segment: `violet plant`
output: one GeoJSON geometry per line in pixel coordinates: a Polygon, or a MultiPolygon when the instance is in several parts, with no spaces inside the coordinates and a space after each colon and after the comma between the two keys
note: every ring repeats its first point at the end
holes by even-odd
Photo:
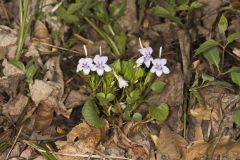
{"type": "Polygon", "coordinates": [[[85,102],[82,111],[83,116],[87,123],[96,127],[104,127],[104,120],[100,116],[104,113],[108,117],[121,116],[125,120],[133,120],[138,121],[145,117],[149,117],[148,115],[160,121],[164,121],[167,117],[168,113],[168,108],[166,104],[158,106],[147,101],[148,96],[153,94],[162,92],[166,84],[157,78],[164,74],[169,74],[170,72],[166,65],[167,61],[166,59],[161,58],[161,49],[160,49],[158,58],[154,59],[152,56],[153,49],[150,47],[143,48],[141,42],[141,49],[138,50],[142,56],[136,60],[134,59],[127,60],[117,59],[110,63],[108,61],[108,56],[101,56],[101,49],[99,54],[92,58],[87,56],[87,52],[85,47],[86,57],[80,59],[77,68],[78,74],[85,79],[86,83],[91,89],[91,98],[85,102]],[[149,105],[149,114],[145,115],[137,111],[138,107],[144,103],[149,105]]]}

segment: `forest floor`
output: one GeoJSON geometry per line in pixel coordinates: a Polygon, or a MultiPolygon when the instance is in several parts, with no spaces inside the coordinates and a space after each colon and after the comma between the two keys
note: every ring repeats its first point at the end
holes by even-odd
{"type": "Polygon", "coordinates": [[[235,0],[59,0],[0,0],[0,160],[45,160],[120,159],[149,160],[235,160],[240,159],[240,19],[240,2],[235,0]]]}

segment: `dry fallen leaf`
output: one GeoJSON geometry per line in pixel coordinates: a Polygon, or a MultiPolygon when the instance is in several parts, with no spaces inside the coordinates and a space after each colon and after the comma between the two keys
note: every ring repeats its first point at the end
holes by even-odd
{"type": "Polygon", "coordinates": [[[174,72],[173,72],[165,77],[163,81],[166,83],[166,86],[164,90],[161,94],[153,95],[148,99],[148,101],[154,104],[158,104],[161,102],[166,102],[168,105],[173,106],[181,106],[183,103],[183,94],[184,82],[182,70],[181,68],[182,68],[180,64],[178,62],[174,67],[174,72]]]}
{"type": "MultiPolygon", "coordinates": [[[[71,130],[67,136],[67,141],[56,141],[55,143],[57,146],[59,150],[58,153],[61,154],[67,153],[76,154],[82,154],[93,153],[100,140],[102,136],[102,134],[101,129],[90,127],[87,123],[83,122],[76,126],[71,130]]],[[[59,160],[64,160],[68,158],[70,158],[66,156],[58,155],[57,154],[57,158],[59,158],[59,160]]],[[[75,158],[78,159],[82,159],[80,158],[75,158]]]]}
{"type": "Polygon", "coordinates": [[[40,22],[42,21],[37,20],[34,27],[33,34],[33,43],[40,52],[42,54],[49,54],[47,53],[51,52],[51,47],[48,46],[41,43],[50,44],[52,44],[52,40],[49,35],[48,30],[44,23],[40,22]]]}
{"type": "Polygon", "coordinates": [[[2,71],[5,77],[6,76],[9,77],[7,76],[18,75],[24,75],[24,71],[21,70],[12,64],[10,63],[5,59],[4,60],[2,64],[2,65],[4,68],[2,71]]]}
{"type": "Polygon", "coordinates": [[[208,106],[198,105],[200,106],[194,109],[191,109],[190,112],[192,116],[198,119],[206,120],[210,120],[211,118],[211,114],[212,108],[208,106]]]}
{"type": "MultiPolygon", "coordinates": [[[[220,139],[219,143],[217,143],[214,154],[215,156],[217,155],[221,155],[225,157],[232,157],[231,159],[239,158],[240,150],[240,142],[232,141],[229,136],[225,136],[220,139]],[[233,158],[233,156],[236,154],[234,153],[238,153],[236,157],[235,155],[235,158],[233,158]]],[[[195,141],[188,145],[187,149],[187,153],[186,160],[189,160],[198,159],[207,155],[208,152],[211,147],[213,141],[212,141],[209,143],[202,141],[195,141]]]]}
{"type": "Polygon", "coordinates": [[[12,59],[15,57],[15,53],[17,45],[16,45],[18,37],[17,31],[10,28],[6,26],[0,25],[0,40],[1,38],[0,45],[0,60],[6,58],[7,55],[7,58],[12,59]]]}
{"type": "Polygon", "coordinates": [[[158,137],[155,135],[151,135],[151,137],[157,149],[157,153],[158,152],[163,156],[167,157],[169,159],[174,160],[178,160],[182,159],[184,160],[187,144],[186,140],[184,138],[177,134],[171,131],[168,127],[164,126],[163,126],[160,131],[159,137],[158,137]]]}
{"type": "Polygon", "coordinates": [[[13,121],[16,122],[18,119],[20,114],[21,116],[22,112],[26,106],[28,102],[28,97],[25,96],[21,94],[19,94],[14,100],[7,104],[3,107],[3,114],[8,117],[9,115],[13,121]]]}

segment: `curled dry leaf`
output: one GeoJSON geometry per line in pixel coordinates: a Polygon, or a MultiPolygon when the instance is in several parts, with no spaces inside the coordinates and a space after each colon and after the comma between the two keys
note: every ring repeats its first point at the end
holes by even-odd
{"type": "MultiPolygon", "coordinates": [[[[229,136],[225,136],[221,138],[219,142],[216,146],[214,154],[215,156],[220,155],[228,159],[237,159],[239,158],[240,150],[240,142],[232,141],[229,136]]],[[[208,152],[210,148],[213,144],[213,141],[209,142],[209,143],[202,141],[195,141],[188,145],[187,149],[187,153],[186,160],[190,160],[197,159],[204,157],[208,152]]]]}
{"type": "Polygon", "coordinates": [[[48,83],[44,81],[36,79],[33,84],[29,86],[32,100],[33,100],[36,105],[37,106],[40,102],[41,101],[47,99],[48,96],[52,93],[53,89],[53,87],[48,83]]]}
{"type": "Polygon", "coordinates": [[[185,139],[179,135],[171,131],[168,127],[164,126],[163,126],[160,131],[159,137],[158,137],[155,135],[151,135],[151,137],[157,149],[157,152],[171,160],[180,160],[180,159],[184,160],[186,151],[187,143],[185,139]]]}
{"type": "Polygon", "coordinates": [[[3,107],[3,113],[6,117],[10,116],[13,121],[16,122],[18,119],[20,114],[22,114],[22,112],[26,106],[28,102],[28,97],[25,96],[21,94],[19,94],[15,99],[4,106],[3,107]]]}
{"type": "Polygon", "coordinates": [[[88,96],[84,94],[79,92],[80,91],[75,90],[71,90],[71,91],[65,101],[65,105],[67,109],[73,108],[77,106],[81,105],[87,100],[88,96]]]}
{"type": "MultiPolygon", "coordinates": [[[[55,142],[59,150],[58,152],[59,154],[63,153],[80,154],[93,153],[100,140],[102,136],[102,134],[101,129],[97,128],[94,128],[88,125],[87,123],[83,122],[76,126],[71,130],[67,136],[67,141],[57,141],[55,142]]],[[[59,160],[63,160],[69,158],[69,157],[58,155],[57,154],[57,158],[59,158],[59,160]]]]}
{"type": "Polygon", "coordinates": [[[24,76],[20,75],[12,75],[14,76],[2,77],[0,79],[0,91],[3,92],[7,93],[7,94],[10,98],[11,99],[16,96],[17,92],[17,89],[20,84],[24,78],[24,76]]]}
{"type": "Polygon", "coordinates": [[[211,30],[214,25],[213,25],[215,22],[218,15],[218,11],[221,6],[223,2],[222,0],[215,0],[211,1],[207,0],[197,0],[205,6],[203,7],[202,8],[202,13],[204,17],[201,19],[203,19],[203,23],[204,27],[208,29],[209,30],[211,30]]]}
{"type": "Polygon", "coordinates": [[[198,105],[200,106],[194,109],[191,109],[190,112],[192,116],[198,119],[205,120],[210,120],[211,116],[212,107],[208,106],[198,105]]]}
{"type": "Polygon", "coordinates": [[[51,47],[50,47],[46,45],[40,43],[52,44],[52,39],[51,39],[47,28],[44,23],[40,22],[42,21],[37,20],[34,27],[33,34],[33,42],[34,44],[40,52],[42,54],[49,54],[47,53],[51,52],[51,47]]]}
{"type": "Polygon", "coordinates": [[[6,26],[0,25],[0,40],[1,38],[0,45],[0,60],[4,59],[7,55],[7,58],[12,59],[15,57],[15,52],[17,47],[17,43],[18,35],[16,31],[6,26]]]}
{"type": "Polygon", "coordinates": [[[51,96],[46,99],[41,101],[40,102],[38,106],[37,114],[34,125],[34,130],[38,132],[42,131],[47,128],[51,124],[53,117],[54,110],[57,106],[56,107],[57,103],[54,97],[51,96]]]}

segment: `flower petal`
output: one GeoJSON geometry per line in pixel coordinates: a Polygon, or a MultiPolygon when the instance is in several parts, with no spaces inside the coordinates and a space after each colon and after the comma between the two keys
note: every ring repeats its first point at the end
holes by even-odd
{"type": "Polygon", "coordinates": [[[84,74],[88,75],[90,71],[90,69],[86,68],[88,69],[85,69],[83,70],[84,74]]]}
{"type": "Polygon", "coordinates": [[[112,70],[111,67],[105,64],[104,66],[104,70],[107,72],[110,72],[112,70]]]}
{"type": "Polygon", "coordinates": [[[156,71],[156,69],[154,65],[150,70],[150,72],[155,73],[156,71]]]}
{"type": "Polygon", "coordinates": [[[170,72],[169,68],[165,66],[161,67],[164,68],[162,70],[164,74],[169,74],[170,72]]]}
{"type": "Polygon", "coordinates": [[[92,58],[85,58],[85,62],[89,63],[87,64],[92,64],[93,61],[92,58]]]}
{"type": "Polygon", "coordinates": [[[107,56],[101,56],[101,62],[105,64],[107,62],[108,58],[107,56]]]}
{"type": "Polygon", "coordinates": [[[163,72],[161,71],[163,70],[156,70],[156,74],[159,78],[161,76],[163,72]]]}
{"type": "Polygon", "coordinates": [[[160,63],[160,58],[156,58],[152,61],[153,65],[155,65],[160,63]]]}
{"type": "Polygon", "coordinates": [[[137,59],[136,63],[139,65],[142,65],[144,61],[144,57],[142,55],[141,57],[137,59]]]}
{"type": "Polygon", "coordinates": [[[162,59],[159,60],[159,62],[163,65],[165,65],[167,63],[167,59],[162,58],[162,59]]]}
{"type": "Polygon", "coordinates": [[[97,69],[97,74],[100,76],[102,76],[104,72],[104,70],[102,69],[97,69]]]}
{"type": "Polygon", "coordinates": [[[100,59],[100,55],[95,55],[94,60],[93,58],[94,63],[99,63],[100,59]]]}
{"type": "Polygon", "coordinates": [[[152,54],[153,50],[151,47],[146,47],[147,53],[152,54]]]}
{"type": "Polygon", "coordinates": [[[151,63],[151,60],[147,60],[149,61],[144,61],[144,65],[145,64],[147,68],[149,68],[151,63]]]}
{"type": "Polygon", "coordinates": [[[96,71],[97,69],[95,65],[93,64],[90,68],[92,71],[96,71]]]}

